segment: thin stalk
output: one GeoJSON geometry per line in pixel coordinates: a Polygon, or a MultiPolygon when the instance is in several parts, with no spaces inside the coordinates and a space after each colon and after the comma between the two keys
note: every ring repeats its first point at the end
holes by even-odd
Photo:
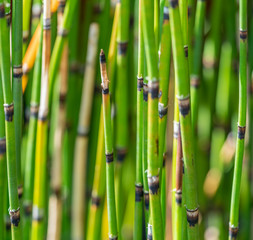
{"type": "Polygon", "coordinates": [[[35,178],[34,183],[33,202],[32,223],[32,227],[31,238],[35,240],[41,239],[45,239],[46,207],[46,176],[47,154],[48,125],[48,95],[49,73],[50,52],[51,38],[50,21],[51,23],[50,0],[45,0],[43,8],[43,36],[42,59],[41,80],[40,103],[38,115],[37,128],[36,144],[35,157],[35,172],[34,174],[35,178]]]}
{"type": "MultiPolygon", "coordinates": [[[[6,192],[7,194],[6,187],[7,183],[6,168],[6,146],[5,129],[5,125],[4,108],[2,107],[0,109],[0,192],[2,193],[2,197],[0,199],[0,239],[5,239],[6,235],[5,216],[5,212],[6,192]]],[[[2,106],[3,106],[4,102],[3,96],[2,81],[2,77],[0,72],[0,106],[2,106]]],[[[0,71],[1,73],[1,68],[0,71]]]]}
{"type": "Polygon", "coordinates": [[[95,67],[99,35],[99,27],[97,23],[92,23],[90,27],[89,34],[89,40],[87,57],[86,62],[85,76],[84,77],[85,81],[83,85],[81,104],[75,147],[74,164],[73,189],[72,208],[72,229],[71,231],[72,239],[82,239],[84,236],[84,232],[86,208],[86,200],[85,196],[86,184],[86,171],[87,163],[88,145],[90,126],[91,113],[92,107],[92,103],[94,91],[93,91],[95,83],[95,67]]]}
{"type": "MultiPolygon", "coordinates": [[[[104,153],[105,149],[104,134],[103,111],[102,108],[100,114],[99,133],[96,157],[96,162],[93,185],[90,208],[89,212],[88,225],[89,226],[87,230],[87,239],[95,240],[101,238],[101,234],[102,216],[104,205],[106,185],[105,183],[106,179],[105,173],[106,174],[105,167],[106,169],[105,162],[105,157],[104,153]]],[[[100,107],[103,108],[103,106],[100,107]]]]}
{"type": "Polygon", "coordinates": [[[197,2],[196,13],[194,31],[194,36],[193,57],[193,66],[190,78],[191,78],[191,101],[192,117],[192,121],[193,127],[195,130],[197,126],[198,114],[198,103],[199,99],[198,95],[200,82],[201,82],[202,68],[202,59],[203,49],[204,31],[205,11],[206,5],[206,1],[198,0],[197,2]]]}
{"type": "Polygon", "coordinates": [[[32,92],[31,96],[30,109],[30,114],[28,130],[28,136],[26,154],[26,162],[24,178],[24,199],[23,203],[24,209],[24,239],[29,239],[30,237],[32,210],[33,193],[34,185],[34,171],[35,159],[36,139],[37,125],[39,105],[40,95],[40,81],[41,75],[42,53],[42,34],[41,34],[38,53],[37,54],[34,70],[33,77],[32,92]]]}
{"type": "Polygon", "coordinates": [[[109,81],[107,76],[106,63],[105,55],[102,49],[100,55],[100,67],[102,83],[102,95],[104,123],[105,148],[106,162],[106,180],[107,202],[108,215],[109,235],[109,240],[117,239],[118,234],[117,227],[116,212],[115,197],[114,174],[113,150],[112,132],[111,127],[111,111],[109,91],[109,81]]]}
{"type": "Polygon", "coordinates": [[[128,114],[128,83],[127,85],[129,75],[128,56],[129,27],[129,22],[130,4],[129,0],[122,0],[118,3],[119,5],[119,17],[117,37],[117,69],[116,96],[116,107],[117,111],[116,116],[116,157],[117,155],[116,170],[117,174],[116,181],[116,190],[117,194],[116,197],[117,219],[118,227],[119,239],[121,239],[121,229],[123,217],[123,207],[122,200],[123,202],[122,181],[122,167],[127,154],[128,148],[128,137],[129,133],[128,114]]]}
{"type": "Polygon", "coordinates": [[[237,235],[239,228],[238,222],[239,220],[239,202],[241,179],[243,158],[244,152],[244,141],[246,122],[247,98],[247,0],[239,0],[239,24],[240,38],[239,61],[239,99],[238,122],[238,132],[236,146],[235,162],[233,180],[231,201],[230,212],[229,235],[229,239],[237,239],[237,235]]]}
{"type": "Polygon", "coordinates": [[[161,52],[159,68],[160,85],[159,94],[159,103],[158,107],[159,121],[159,157],[160,169],[164,168],[163,167],[163,157],[165,146],[165,140],[167,120],[168,104],[168,96],[169,84],[170,68],[171,46],[171,39],[170,28],[169,15],[168,2],[166,1],[164,9],[164,14],[162,33],[161,43],[161,47],[160,52],[161,52]]]}
{"type": "Polygon", "coordinates": [[[23,55],[26,51],[26,49],[28,44],[30,32],[30,17],[32,4],[32,0],[23,0],[23,22],[23,32],[22,36],[23,42],[23,55]]]}
{"type": "Polygon", "coordinates": [[[165,143],[167,122],[168,102],[169,81],[170,73],[170,68],[171,46],[171,40],[170,29],[169,16],[168,1],[166,1],[165,6],[163,10],[163,21],[160,52],[159,76],[160,80],[159,99],[158,111],[159,117],[159,157],[160,169],[161,173],[160,176],[162,190],[161,191],[161,196],[162,210],[164,226],[165,226],[166,218],[165,216],[166,212],[166,177],[165,173],[166,149],[165,143]]]}
{"type": "Polygon", "coordinates": [[[18,191],[20,200],[22,198],[23,190],[23,182],[21,174],[21,147],[22,125],[23,104],[22,87],[22,20],[23,22],[22,0],[15,0],[12,4],[12,45],[12,87],[14,107],[14,115],[15,135],[16,155],[17,169],[18,191]]]}
{"type": "Polygon", "coordinates": [[[188,237],[189,240],[194,239],[199,239],[198,218],[199,214],[197,194],[196,175],[194,155],[193,135],[191,122],[190,99],[190,88],[188,72],[187,73],[188,64],[184,49],[184,41],[181,27],[178,23],[180,22],[180,18],[178,6],[178,1],[170,0],[170,13],[171,27],[172,45],[175,67],[176,80],[177,92],[177,96],[179,108],[179,115],[181,127],[182,140],[182,144],[184,160],[185,184],[186,204],[188,237]]]}
{"type": "Polygon", "coordinates": [[[158,94],[159,90],[158,71],[158,51],[155,47],[154,20],[153,4],[152,0],[142,0],[143,27],[145,50],[147,62],[148,78],[149,82],[148,83],[148,176],[149,194],[151,215],[152,229],[153,240],[163,239],[164,235],[163,230],[160,196],[159,171],[159,161],[158,157],[159,152],[158,135],[158,94]]]}
{"type": "Polygon", "coordinates": [[[142,164],[142,156],[143,150],[142,152],[143,143],[142,145],[143,137],[143,87],[144,65],[144,45],[142,27],[141,5],[141,1],[139,0],[139,22],[138,45],[138,63],[137,86],[137,122],[136,145],[136,169],[135,192],[135,207],[134,230],[134,239],[142,239],[142,235],[143,231],[142,229],[143,223],[143,187],[142,164]]]}
{"type": "Polygon", "coordinates": [[[12,236],[13,240],[21,239],[21,225],[19,224],[20,220],[20,211],[18,195],[17,164],[16,160],[15,129],[13,118],[14,110],[13,100],[12,96],[11,87],[10,62],[10,37],[9,28],[7,20],[9,20],[5,16],[5,7],[2,0],[0,2],[0,58],[2,81],[2,85],[4,100],[5,123],[6,141],[6,147],[7,169],[8,184],[9,200],[9,213],[11,222],[12,236]]]}
{"type": "Polygon", "coordinates": [[[54,85],[57,74],[59,69],[60,63],[62,61],[60,61],[62,54],[64,43],[70,29],[73,18],[77,11],[78,1],[79,0],[73,0],[71,1],[67,1],[67,3],[65,9],[61,26],[58,30],[58,34],[55,41],[54,48],[52,53],[51,62],[50,60],[49,79],[50,84],[49,87],[49,105],[51,104],[52,100],[54,85]]]}

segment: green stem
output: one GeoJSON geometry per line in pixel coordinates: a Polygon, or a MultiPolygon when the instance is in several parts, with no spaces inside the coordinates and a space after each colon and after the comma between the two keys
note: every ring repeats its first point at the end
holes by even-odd
{"type": "Polygon", "coordinates": [[[246,122],[246,117],[247,95],[247,0],[239,0],[239,22],[240,40],[239,63],[239,99],[238,122],[238,131],[236,147],[235,161],[233,181],[232,190],[231,204],[230,211],[229,239],[236,239],[239,227],[238,225],[239,217],[239,202],[241,179],[243,158],[244,152],[244,141],[246,122]]]}

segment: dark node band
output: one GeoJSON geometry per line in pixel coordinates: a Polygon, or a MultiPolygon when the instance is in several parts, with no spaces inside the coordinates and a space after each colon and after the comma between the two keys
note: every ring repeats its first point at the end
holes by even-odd
{"type": "Polygon", "coordinates": [[[6,19],[7,23],[8,28],[9,27],[11,23],[11,9],[9,12],[5,14],[6,19]]]}
{"type": "Polygon", "coordinates": [[[128,43],[129,42],[118,42],[118,54],[121,55],[125,55],[127,51],[128,43]]]}
{"type": "Polygon", "coordinates": [[[151,98],[153,99],[158,98],[159,92],[159,82],[157,81],[150,81],[148,87],[149,93],[151,94],[151,98]]]}
{"type": "Polygon", "coordinates": [[[0,5],[0,18],[4,18],[5,16],[5,7],[3,3],[1,4],[0,5]]]}
{"type": "Polygon", "coordinates": [[[70,63],[70,68],[69,68],[71,73],[74,74],[79,73],[80,69],[80,64],[77,62],[74,62],[70,63]]]}
{"type": "Polygon", "coordinates": [[[22,198],[23,192],[23,186],[21,185],[19,186],[18,187],[18,197],[19,199],[22,198]]]}
{"type": "Polygon", "coordinates": [[[4,137],[0,139],[0,155],[7,153],[6,152],[6,138],[4,137]]]}
{"type": "Polygon", "coordinates": [[[185,44],[184,49],[185,57],[188,58],[188,46],[186,45],[185,44]]]}
{"type": "Polygon", "coordinates": [[[189,96],[183,99],[178,98],[178,100],[179,110],[182,116],[184,117],[189,113],[190,109],[190,100],[189,96]]]}
{"type": "Polygon", "coordinates": [[[143,77],[137,77],[137,90],[140,91],[143,89],[143,77]]]}
{"type": "Polygon", "coordinates": [[[189,5],[188,10],[188,18],[192,17],[191,16],[191,7],[189,5]]]}
{"type": "Polygon", "coordinates": [[[66,93],[60,93],[59,100],[60,104],[64,104],[66,101],[66,93]]]}
{"type": "Polygon", "coordinates": [[[55,187],[51,190],[54,190],[52,192],[56,197],[57,199],[61,198],[62,194],[61,195],[62,192],[60,187],[58,186],[56,187],[55,187]]]}
{"type": "Polygon", "coordinates": [[[191,226],[193,227],[198,223],[199,213],[199,209],[197,208],[193,210],[187,209],[186,207],[187,215],[187,223],[188,221],[190,228],[191,226]]]}
{"type": "Polygon", "coordinates": [[[239,227],[233,227],[229,226],[229,236],[233,239],[231,240],[235,240],[237,237],[239,229],[239,227]]]}
{"type": "Polygon", "coordinates": [[[66,6],[66,1],[65,0],[61,0],[57,2],[59,3],[58,7],[58,11],[63,12],[64,12],[65,4],[66,6]]]}
{"type": "Polygon", "coordinates": [[[16,209],[18,210],[9,210],[9,212],[11,224],[15,226],[16,227],[18,227],[18,225],[20,221],[20,208],[16,209]]]}
{"type": "Polygon", "coordinates": [[[102,11],[100,4],[95,4],[93,7],[93,14],[100,14],[102,11]]]}
{"type": "Polygon", "coordinates": [[[190,80],[191,86],[191,87],[198,88],[200,84],[200,80],[198,76],[194,75],[192,75],[190,80]]]}
{"type": "Polygon", "coordinates": [[[240,39],[245,40],[247,39],[248,31],[246,30],[240,30],[240,39]]]}
{"type": "Polygon", "coordinates": [[[26,43],[28,41],[29,37],[29,31],[28,34],[23,32],[23,38],[22,36],[23,43],[26,43]]]}
{"type": "Polygon", "coordinates": [[[92,206],[99,207],[101,202],[101,198],[98,196],[92,196],[91,199],[92,206]]]}
{"type": "Polygon", "coordinates": [[[9,216],[7,220],[6,218],[5,225],[7,231],[11,230],[11,223],[9,219],[9,216]]]}
{"type": "Polygon", "coordinates": [[[123,149],[118,148],[117,151],[117,161],[121,162],[124,161],[125,157],[126,157],[127,151],[125,148],[123,149]]]}
{"type": "Polygon", "coordinates": [[[238,125],[238,138],[241,140],[245,138],[245,133],[246,127],[244,127],[246,126],[242,127],[238,125]]]}
{"type": "Polygon", "coordinates": [[[63,37],[63,38],[68,36],[69,31],[68,30],[63,28],[59,28],[58,32],[57,33],[58,36],[63,37]]]}
{"type": "Polygon", "coordinates": [[[159,188],[159,175],[155,176],[148,176],[148,184],[150,192],[152,195],[157,194],[158,194],[159,188]]]}
{"type": "Polygon", "coordinates": [[[118,240],[118,236],[109,236],[109,240],[118,240]]]}
{"type": "Polygon", "coordinates": [[[141,185],[137,185],[136,183],[135,188],[135,200],[136,202],[140,202],[142,200],[143,194],[143,186],[141,185]]]}
{"type": "Polygon", "coordinates": [[[164,7],[164,13],[163,18],[164,22],[165,20],[169,20],[169,8],[168,7],[164,7]]]}
{"type": "Polygon", "coordinates": [[[177,204],[180,205],[181,205],[182,201],[182,191],[181,190],[177,190],[175,193],[175,199],[177,204]]]}
{"type": "Polygon", "coordinates": [[[148,87],[146,83],[144,83],[143,86],[143,99],[146,103],[148,100],[148,87]]]}
{"type": "Polygon", "coordinates": [[[50,30],[51,28],[51,19],[49,18],[45,19],[43,19],[43,29],[46,30],[50,30]]]}
{"type": "Polygon", "coordinates": [[[47,120],[48,117],[47,112],[46,114],[40,115],[38,113],[38,120],[40,120],[42,122],[48,121],[47,120]]]}
{"type": "Polygon", "coordinates": [[[176,8],[178,5],[178,0],[170,0],[170,4],[172,8],[176,8]]]}
{"type": "Polygon", "coordinates": [[[105,94],[109,94],[109,88],[103,89],[102,87],[102,94],[107,95],[105,94]]]}
{"type": "Polygon", "coordinates": [[[106,58],[104,53],[100,54],[100,63],[106,63],[106,58]]]}
{"type": "Polygon", "coordinates": [[[24,213],[26,217],[27,215],[27,217],[31,216],[32,212],[32,204],[30,203],[25,204],[24,202],[24,213]]]}
{"type": "Polygon", "coordinates": [[[23,74],[23,72],[22,65],[18,65],[20,66],[13,66],[13,77],[16,78],[21,78],[23,74]]]}
{"type": "Polygon", "coordinates": [[[35,104],[37,105],[33,104],[35,105],[31,105],[30,108],[30,116],[35,117],[33,118],[38,118],[39,105],[35,104]]]}
{"type": "Polygon", "coordinates": [[[158,111],[160,119],[161,119],[166,115],[167,115],[168,110],[168,106],[164,107],[160,104],[159,103],[158,110],[158,111]]]}
{"type": "Polygon", "coordinates": [[[149,210],[149,192],[145,191],[144,192],[144,201],[145,209],[148,210],[149,210]]]}
{"type": "Polygon", "coordinates": [[[88,137],[90,131],[89,128],[85,128],[87,129],[79,127],[77,131],[77,135],[80,137],[88,137]]]}
{"type": "Polygon", "coordinates": [[[12,103],[10,104],[4,104],[5,120],[9,122],[11,122],[13,120],[14,108],[14,104],[12,103]]]}
{"type": "Polygon", "coordinates": [[[106,154],[106,163],[110,163],[113,162],[113,153],[108,153],[110,154],[106,154]]]}

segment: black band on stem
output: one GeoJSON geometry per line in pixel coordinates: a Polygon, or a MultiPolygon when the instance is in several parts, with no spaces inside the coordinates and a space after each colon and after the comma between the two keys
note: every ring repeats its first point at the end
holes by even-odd
{"type": "Polygon", "coordinates": [[[237,239],[238,231],[239,231],[239,227],[235,227],[229,226],[229,235],[231,238],[233,240],[237,239]]]}
{"type": "Polygon", "coordinates": [[[188,45],[185,45],[184,48],[185,57],[188,58],[188,45]]]}
{"type": "Polygon", "coordinates": [[[137,77],[137,90],[140,91],[143,89],[143,77],[137,77]]]}
{"type": "Polygon", "coordinates": [[[185,98],[182,98],[184,99],[178,98],[178,100],[179,110],[182,116],[184,117],[189,113],[190,109],[190,100],[189,96],[185,98]]]}
{"type": "Polygon", "coordinates": [[[18,227],[18,225],[20,221],[20,208],[16,209],[18,210],[9,210],[9,212],[11,224],[15,226],[16,227],[18,227]]]}
{"type": "Polygon", "coordinates": [[[200,84],[200,80],[198,76],[194,75],[192,75],[190,79],[191,87],[198,88],[200,84]]]}
{"type": "Polygon", "coordinates": [[[121,55],[125,55],[127,51],[128,43],[129,42],[118,42],[118,54],[121,55]]]}
{"type": "Polygon", "coordinates": [[[146,103],[148,100],[148,87],[146,83],[144,83],[143,86],[143,99],[146,103]]]}
{"type": "Polygon", "coordinates": [[[4,104],[5,120],[9,122],[11,122],[13,120],[14,110],[14,104],[12,103],[10,104],[4,104]]]}
{"type": "Polygon", "coordinates": [[[5,16],[5,7],[3,3],[1,3],[0,6],[0,18],[4,18],[5,16]]]}
{"type": "Polygon", "coordinates": [[[189,209],[186,208],[187,214],[187,222],[190,224],[188,225],[194,227],[196,223],[197,224],[198,222],[199,214],[199,210],[198,208],[194,209],[193,210],[189,209]]]}
{"type": "Polygon", "coordinates": [[[172,8],[176,8],[178,5],[178,0],[170,0],[170,4],[172,8]]]}
{"type": "Polygon", "coordinates": [[[6,138],[4,137],[2,138],[0,138],[0,155],[2,155],[6,153],[6,138]]]}
{"type": "Polygon", "coordinates": [[[140,202],[142,200],[143,194],[143,186],[141,185],[135,184],[135,200],[136,202],[140,202]]]}
{"type": "Polygon", "coordinates": [[[240,39],[245,40],[247,39],[248,31],[246,30],[240,30],[240,39]]]}
{"type": "Polygon", "coordinates": [[[102,94],[103,94],[106,95],[104,94],[109,94],[109,88],[105,88],[107,89],[102,89],[102,94]]]}
{"type": "Polygon", "coordinates": [[[13,66],[13,77],[16,78],[21,78],[23,74],[23,72],[22,65],[17,65],[19,66],[13,66]]]}
{"type": "Polygon", "coordinates": [[[246,127],[245,126],[243,127],[238,125],[238,138],[241,140],[245,138],[245,133],[246,127]]]}
{"type": "Polygon", "coordinates": [[[148,85],[148,89],[150,94],[151,94],[151,98],[153,99],[158,98],[159,92],[159,82],[157,81],[150,81],[148,85]]]}
{"type": "Polygon", "coordinates": [[[93,196],[92,194],[91,200],[92,206],[94,206],[98,208],[99,207],[101,202],[101,198],[98,196],[93,196]]]}
{"type": "Polygon", "coordinates": [[[148,210],[149,210],[149,192],[145,191],[144,192],[144,201],[145,209],[148,210]]]}
{"type": "Polygon", "coordinates": [[[150,192],[150,194],[152,194],[153,195],[158,193],[159,189],[159,175],[155,176],[148,176],[148,184],[150,192]]]}
{"type": "Polygon", "coordinates": [[[113,153],[108,153],[110,154],[106,154],[106,163],[110,163],[113,162],[113,153]]]}
{"type": "Polygon", "coordinates": [[[126,157],[127,151],[124,147],[123,149],[118,148],[117,151],[117,161],[121,162],[124,161],[125,157],[126,157]]]}
{"type": "Polygon", "coordinates": [[[182,201],[182,191],[180,190],[176,190],[175,195],[175,199],[177,204],[180,205],[181,205],[182,201]]]}

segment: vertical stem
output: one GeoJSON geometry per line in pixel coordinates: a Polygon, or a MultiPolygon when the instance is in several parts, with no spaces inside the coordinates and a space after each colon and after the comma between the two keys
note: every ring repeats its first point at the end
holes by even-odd
{"type": "Polygon", "coordinates": [[[105,144],[106,166],[106,179],[107,201],[108,214],[109,236],[109,240],[117,239],[118,234],[117,229],[116,211],[115,200],[114,174],[113,150],[112,134],[111,125],[111,109],[110,105],[109,86],[109,81],[107,75],[106,65],[106,61],[105,56],[103,50],[101,50],[100,55],[100,67],[102,83],[102,93],[103,105],[104,127],[105,144]]]}
{"type": "Polygon", "coordinates": [[[44,239],[45,237],[46,196],[46,172],[47,158],[48,118],[48,97],[49,75],[49,67],[51,47],[51,19],[50,4],[50,0],[45,0],[43,8],[43,36],[42,59],[41,82],[40,103],[38,115],[37,134],[36,140],[35,165],[35,175],[33,199],[32,227],[32,239],[44,239]]]}
{"type": "Polygon", "coordinates": [[[230,211],[229,235],[229,239],[237,239],[237,235],[239,227],[238,223],[239,219],[239,209],[240,189],[241,181],[242,167],[244,151],[244,142],[246,123],[246,117],[247,95],[247,34],[248,36],[247,27],[247,0],[239,0],[239,23],[240,39],[239,62],[239,99],[238,122],[238,132],[236,146],[235,162],[233,179],[232,192],[230,211]]]}
{"type": "Polygon", "coordinates": [[[135,193],[135,208],[134,231],[134,239],[142,239],[143,211],[143,187],[142,164],[142,150],[143,144],[142,146],[143,132],[143,82],[144,70],[144,45],[142,27],[141,4],[141,0],[139,0],[139,18],[138,47],[138,63],[137,86],[137,119],[136,148],[136,170],[135,193]]]}
{"type": "Polygon", "coordinates": [[[21,171],[21,146],[22,124],[22,112],[23,108],[22,103],[23,99],[22,92],[22,22],[23,20],[22,15],[23,11],[22,4],[22,0],[15,0],[12,4],[12,75],[13,87],[12,92],[13,90],[14,114],[14,118],[16,146],[16,150],[17,172],[18,188],[19,198],[21,199],[23,192],[22,180],[21,171]]]}
{"type": "Polygon", "coordinates": [[[174,58],[175,66],[176,80],[177,92],[177,96],[179,108],[179,115],[181,127],[182,140],[182,144],[184,160],[185,181],[186,207],[187,217],[188,239],[199,239],[198,220],[199,211],[198,206],[197,192],[195,163],[194,154],[194,146],[193,141],[191,120],[190,101],[190,91],[188,71],[188,62],[185,53],[183,36],[181,26],[179,25],[180,19],[178,5],[178,0],[170,0],[170,14],[171,24],[172,46],[174,58]]]}
{"type": "Polygon", "coordinates": [[[151,214],[152,230],[153,240],[163,239],[163,229],[161,209],[159,175],[159,163],[158,154],[159,150],[158,137],[158,94],[159,90],[158,71],[158,58],[157,49],[153,46],[156,46],[155,40],[154,27],[154,17],[153,4],[154,4],[152,0],[142,0],[143,27],[145,50],[147,62],[148,78],[149,82],[148,83],[148,179],[149,193],[151,214]]]}
{"type": "Polygon", "coordinates": [[[13,117],[14,111],[13,99],[11,89],[10,63],[10,37],[9,28],[7,20],[9,20],[5,16],[5,7],[3,1],[0,1],[0,62],[1,66],[2,82],[1,82],[3,90],[4,100],[5,123],[6,141],[6,146],[7,168],[8,185],[9,199],[9,212],[11,223],[12,235],[12,239],[16,240],[21,238],[20,216],[20,212],[18,194],[17,165],[16,156],[15,133],[13,117]]]}

